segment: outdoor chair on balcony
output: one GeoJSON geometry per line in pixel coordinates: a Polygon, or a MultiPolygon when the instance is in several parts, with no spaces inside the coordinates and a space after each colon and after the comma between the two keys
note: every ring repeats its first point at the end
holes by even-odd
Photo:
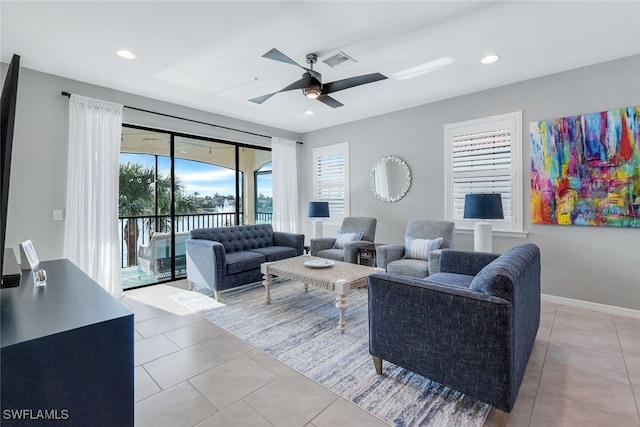
{"type": "MultiPolygon", "coordinates": [[[[140,278],[144,274],[151,274],[155,275],[157,279],[171,278],[171,260],[172,256],[171,245],[171,233],[155,232],[152,236],[148,244],[139,246],[137,262],[138,264],[138,274],[140,278]]],[[[179,232],[175,234],[175,266],[177,274],[186,274],[186,260],[185,243],[191,234],[187,231],[185,232],[179,232]]]]}

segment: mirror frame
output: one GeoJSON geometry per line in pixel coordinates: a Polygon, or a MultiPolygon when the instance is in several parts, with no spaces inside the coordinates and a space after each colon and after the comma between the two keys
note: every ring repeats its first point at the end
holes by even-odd
{"type": "Polygon", "coordinates": [[[378,199],[386,203],[392,203],[401,200],[406,195],[410,188],[412,179],[411,172],[406,162],[402,159],[396,156],[388,155],[379,160],[373,167],[371,170],[369,179],[370,189],[373,195],[378,199]],[[405,185],[401,193],[393,197],[384,197],[377,193],[375,189],[375,171],[377,166],[384,163],[389,162],[389,161],[399,163],[405,173],[405,185]]]}

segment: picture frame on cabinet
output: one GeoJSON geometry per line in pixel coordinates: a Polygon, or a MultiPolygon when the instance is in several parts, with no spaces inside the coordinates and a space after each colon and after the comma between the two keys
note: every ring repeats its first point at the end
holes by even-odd
{"type": "Polygon", "coordinates": [[[25,241],[20,244],[21,264],[21,270],[31,270],[37,267],[39,263],[39,259],[38,258],[31,240],[30,239],[25,241]]]}

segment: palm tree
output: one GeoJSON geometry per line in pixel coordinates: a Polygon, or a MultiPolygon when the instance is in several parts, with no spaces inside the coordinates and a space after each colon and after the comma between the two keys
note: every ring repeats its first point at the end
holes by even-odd
{"type": "MultiPolygon", "coordinates": [[[[135,218],[128,218],[124,228],[124,239],[127,245],[128,265],[137,265],[137,238],[141,227],[135,217],[161,215],[162,219],[155,225],[153,231],[170,232],[172,227],[170,216],[171,212],[171,181],[170,176],[166,176],[160,173],[156,175],[153,167],[145,167],[141,164],[128,162],[120,165],[120,176],[119,216],[135,218]]],[[[174,188],[175,211],[179,213],[196,213],[198,210],[195,196],[191,194],[185,194],[184,187],[176,176],[174,188]]],[[[147,219],[142,225],[151,231],[152,223],[147,219]]]]}
{"type": "MultiPolygon", "coordinates": [[[[119,213],[120,217],[135,217],[153,214],[154,195],[153,194],[153,185],[155,178],[155,174],[152,168],[148,167],[146,168],[139,164],[129,162],[125,164],[120,164],[119,173],[119,213]]],[[[127,248],[128,265],[136,265],[136,261],[137,237],[139,233],[139,227],[135,218],[127,218],[123,232],[127,248]]]]}
{"type": "MultiPolygon", "coordinates": [[[[158,190],[157,195],[158,215],[163,216],[163,218],[156,226],[157,231],[170,232],[172,228],[171,219],[171,181],[170,177],[159,173],[157,181],[157,186],[158,190]]],[[[181,182],[180,178],[176,176],[174,187],[174,201],[176,214],[186,214],[198,212],[197,202],[194,194],[186,194],[184,187],[181,182]]]]}

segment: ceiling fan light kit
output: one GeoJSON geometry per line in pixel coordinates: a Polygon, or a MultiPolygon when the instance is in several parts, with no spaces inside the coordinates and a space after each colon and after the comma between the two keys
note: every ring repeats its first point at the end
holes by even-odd
{"type": "Polygon", "coordinates": [[[321,91],[317,88],[302,88],[303,92],[306,97],[311,99],[315,99],[319,97],[321,95],[321,91]]]}
{"type": "Polygon", "coordinates": [[[375,82],[381,80],[387,79],[387,77],[379,73],[375,73],[342,79],[324,84],[322,82],[322,75],[313,69],[313,65],[317,62],[317,55],[313,53],[307,54],[305,59],[309,66],[309,68],[301,66],[278,50],[274,48],[262,56],[265,58],[295,65],[305,70],[301,79],[276,92],[260,96],[249,100],[251,102],[261,104],[273,96],[278,93],[297,89],[301,89],[303,94],[308,98],[317,100],[333,108],[337,108],[344,105],[328,95],[328,94],[353,87],[375,82]]]}

